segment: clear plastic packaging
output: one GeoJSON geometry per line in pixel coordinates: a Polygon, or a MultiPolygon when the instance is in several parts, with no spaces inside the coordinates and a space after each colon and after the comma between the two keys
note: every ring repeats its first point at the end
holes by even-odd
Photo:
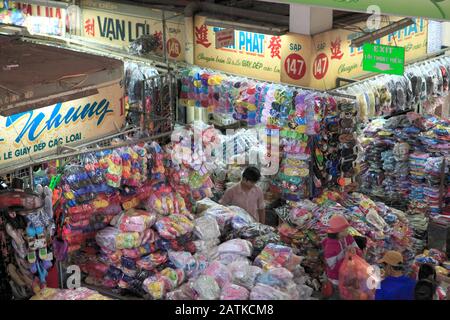
{"type": "Polygon", "coordinates": [[[203,274],[206,275],[212,276],[216,281],[220,287],[222,287],[231,282],[231,274],[229,271],[227,267],[218,261],[214,261],[204,270],[203,274]]]}
{"type": "Polygon", "coordinates": [[[263,284],[257,284],[252,290],[250,294],[250,300],[291,300],[291,296],[287,293],[281,291],[273,287],[263,284]]]}
{"type": "Polygon", "coordinates": [[[215,239],[220,237],[220,230],[218,225],[216,219],[210,216],[202,216],[204,217],[197,218],[194,222],[195,226],[194,229],[194,233],[198,239],[203,240],[210,240],[215,239]]]}
{"type": "Polygon", "coordinates": [[[222,292],[220,298],[220,300],[248,300],[249,298],[249,291],[245,288],[235,284],[227,284],[222,288],[222,292]]]}
{"type": "Polygon", "coordinates": [[[210,276],[206,275],[201,275],[192,283],[192,287],[198,295],[198,300],[219,300],[221,291],[219,286],[214,278],[210,276]]]}
{"type": "Polygon", "coordinates": [[[252,254],[253,249],[252,245],[249,241],[241,239],[234,239],[227,241],[218,246],[218,250],[219,254],[234,254],[241,255],[246,257],[250,257],[252,254]]]}

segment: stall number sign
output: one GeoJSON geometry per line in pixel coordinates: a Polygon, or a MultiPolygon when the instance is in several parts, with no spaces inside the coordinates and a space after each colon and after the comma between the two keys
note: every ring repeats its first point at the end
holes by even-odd
{"type": "Polygon", "coordinates": [[[223,29],[225,30],[216,31],[215,34],[215,39],[216,49],[217,49],[234,45],[235,41],[235,30],[233,29],[223,29]]]}
{"type": "Polygon", "coordinates": [[[405,59],[405,51],[404,47],[398,47],[378,44],[374,44],[366,43],[363,47],[363,70],[366,71],[381,73],[399,75],[403,75],[404,71],[405,59]]]}

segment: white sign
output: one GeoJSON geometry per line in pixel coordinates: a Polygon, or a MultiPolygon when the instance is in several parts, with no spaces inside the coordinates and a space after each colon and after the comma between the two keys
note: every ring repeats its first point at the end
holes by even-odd
{"type": "Polygon", "coordinates": [[[235,30],[233,29],[223,29],[225,30],[215,31],[216,49],[217,49],[234,45],[235,41],[235,30]]]}
{"type": "Polygon", "coordinates": [[[427,54],[432,54],[440,50],[441,50],[442,44],[442,34],[443,30],[441,22],[433,21],[429,21],[428,30],[427,54]]]}

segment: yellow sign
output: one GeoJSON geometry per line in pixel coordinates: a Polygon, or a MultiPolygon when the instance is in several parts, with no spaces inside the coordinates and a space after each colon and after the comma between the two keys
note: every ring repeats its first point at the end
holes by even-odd
{"type": "Polygon", "coordinates": [[[6,11],[6,8],[2,2],[0,5],[0,23],[11,24],[26,27],[31,34],[40,34],[61,36],[65,36],[67,16],[65,9],[53,7],[43,6],[22,2],[8,1],[8,7],[13,10],[6,11]]]}
{"type": "Polygon", "coordinates": [[[27,161],[56,152],[58,146],[65,145],[75,145],[114,133],[125,125],[125,116],[123,100],[123,90],[119,82],[99,88],[97,94],[67,102],[62,102],[46,107],[17,114],[7,117],[0,117],[0,167],[13,162],[27,161]]]}
{"type": "MultiPolygon", "coordinates": [[[[292,84],[326,90],[335,88],[337,77],[348,78],[355,78],[368,74],[362,70],[363,48],[354,48],[350,46],[351,40],[362,34],[344,30],[333,30],[310,37],[311,44],[309,54],[305,52],[302,56],[304,60],[303,65],[306,65],[305,75],[298,80],[298,68],[294,68],[300,65],[299,58],[294,55],[298,54],[298,48],[294,44],[306,41],[304,36],[296,35],[290,35],[285,43],[287,48],[283,52],[282,59],[284,63],[282,67],[281,81],[292,84]],[[296,63],[292,62],[295,59],[296,63]]],[[[405,58],[406,62],[426,56],[427,52],[427,31],[428,21],[424,19],[418,18],[416,23],[403,29],[378,40],[374,43],[386,45],[405,47],[405,58]]],[[[364,28],[364,23],[358,26],[364,28]]]]}
{"type": "MultiPolygon", "coordinates": [[[[147,34],[154,35],[159,38],[161,45],[156,52],[161,54],[163,50],[163,34],[162,11],[141,6],[135,6],[116,3],[110,3],[103,1],[83,1],[81,5],[82,11],[82,34],[84,38],[97,43],[114,47],[127,51],[131,43],[142,35],[147,34]]],[[[184,26],[184,22],[182,17],[172,17],[176,14],[172,12],[165,12],[166,21],[166,37],[167,51],[169,59],[178,60],[184,60],[185,55],[184,50],[185,39],[184,26]]]]}
{"type": "Polygon", "coordinates": [[[269,81],[280,82],[280,72],[281,52],[283,44],[281,36],[273,36],[250,32],[235,30],[235,40],[233,45],[217,49],[215,47],[215,33],[223,29],[206,25],[204,17],[196,16],[195,20],[194,41],[195,58],[194,60],[195,64],[203,67],[215,69],[269,81]]]}

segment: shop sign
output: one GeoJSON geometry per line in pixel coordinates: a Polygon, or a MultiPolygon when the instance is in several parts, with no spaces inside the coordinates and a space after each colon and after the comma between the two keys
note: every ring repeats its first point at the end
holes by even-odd
{"type": "Polygon", "coordinates": [[[6,164],[19,161],[27,161],[43,155],[55,152],[58,146],[67,145],[74,146],[116,132],[118,128],[122,128],[125,122],[123,103],[123,90],[119,83],[100,88],[97,94],[90,96],[37,109],[6,117],[0,116],[0,168],[6,164]]]}
{"type": "Polygon", "coordinates": [[[17,2],[9,1],[7,8],[4,3],[0,5],[0,23],[17,25],[18,26],[26,27],[31,34],[38,34],[60,36],[65,36],[67,16],[66,9],[43,6],[21,2],[17,2]]]}
{"type": "Polygon", "coordinates": [[[224,47],[229,47],[233,45],[234,45],[235,41],[234,34],[235,36],[235,30],[230,28],[228,29],[221,30],[215,32],[216,45],[216,49],[218,49],[224,47]]]}
{"type": "MultiPolygon", "coordinates": [[[[127,51],[131,43],[141,36],[145,34],[153,35],[158,38],[161,44],[156,53],[162,54],[163,50],[163,34],[162,11],[144,7],[128,5],[117,3],[110,3],[103,1],[84,1],[81,3],[82,15],[82,35],[86,40],[100,44],[114,47],[122,50],[127,51]]],[[[166,23],[166,40],[167,50],[169,58],[177,60],[184,60],[184,42],[185,44],[184,22],[180,17],[168,19],[166,23]]],[[[176,13],[166,12],[166,17],[171,17],[176,13]]]]}
{"type": "Polygon", "coordinates": [[[281,50],[282,48],[282,37],[244,31],[238,30],[234,30],[234,40],[230,45],[220,48],[214,47],[215,39],[215,34],[224,30],[217,27],[206,25],[204,17],[196,16],[195,21],[194,39],[195,55],[195,64],[201,66],[238,74],[264,80],[273,81],[280,81],[281,50]]]}
{"type": "MultiPolygon", "coordinates": [[[[353,32],[339,29],[335,29],[310,37],[294,34],[284,35],[283,40],[287,45],[282,51],[282,60],[285,66],[281,71],[281,81],[296,85],[326,90],[336,88],[336,81],[337,77],[353,79],[369,73],[363,69],[363,47],[357,48],[350,46],[352,40],[362,35],[362,32],[353,32]],[[286,68],[295,56],[298,62],[300,55],[306,68],[304,75],[300,77],[303,73],[299,74],[297,69],[286,68]]],[[[405,52],[405,62],[427,57],[427,48],[428,20],[417,18],[414,24],[375,41],[376,45],[383,45],[403,47],[405,52]]],[[[358,27],[364,28],[366,23],[360,23],[358,27]]],[[[392,22],[401,18],[391,18],[392,22]]]]}
{"type": "Polygon", "coordinates": [[[428,30],[428,39],[427,52],[428,54],[432,54],[437,52],[442,49],[443,41],[443,23],[435,21],[429,21],[428,30]]]}
{"type": "Polygon", "coordinates": [[[363,59],[363,70],[366,71],[381,73],[399,75],[404,75],[405,54],[405,50],[403,47],[399,47],[375,44],[367,43],[363,47],[364,54],[363,59]]]}
{"type": "Polygon", "coordinates": [[[382,14],[402,16],[421,17],[440,20],[450,20],[450,1],[442,0],[282,0],[283,2],[296,4],[300,4],[338,9],[343,10],[365,12],[374,6],[378,6],[382,14]]]}

